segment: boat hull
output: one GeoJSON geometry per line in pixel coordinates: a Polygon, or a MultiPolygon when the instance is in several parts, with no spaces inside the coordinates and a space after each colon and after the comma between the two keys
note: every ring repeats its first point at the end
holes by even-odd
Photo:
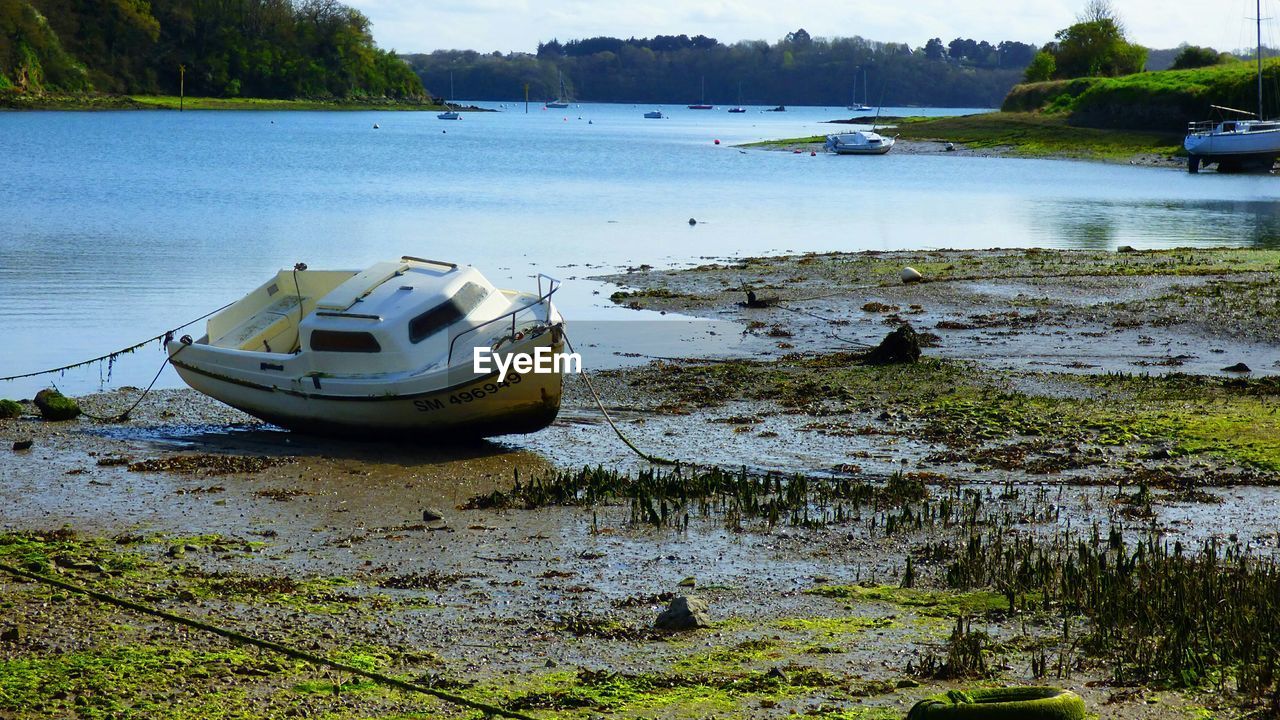
{"type": "MultiPolygon", "coordinates": [[[[1218,172],[1266,172],[1271,170],[1276,159],[1280,154],[1280,130],[1267,130],[1247,132],[1239,131],[1234,132],[1214,130],[1209,132],[1197,132],[1189,134],[1184,141],[1184,147],[1188,153],[1188,169],[1194,172],[1207,165],[1218,164],[1218,172]]],[[[1247,127],[1249,123],[1241,122],[1237,126],[1247,127]]]]}
{"type": "Polygon", "coordinates": [[[827,150],[839,155],[882,155],[888,153],[894,146],[897,138],[885,138],[879,142],[871,143],[864,142],[852,143],[844,143],[836,140],[837,136],[831,136],[825,146],[827,150]]]}
{"type": "MultiPolygon", "coordinates": [[[[325,385],[337,379],[306,377],[269,384],[260,378],[203,360],[198,346],[174,341],[168,345],[171,362],[187,385],[226,404],[275,425],[295,431],[348,438],[375,439],[409,439],[422,442],[536,432],[554,422],[560,407],[563,379],[561,372],[508,373],[501,383],[496,372],[481,375],[457,368],[420,380],[406,380],[388,384],[384,392],[357,394],[326,392],[325,385]]],[[[513,352],[532,352],[541,345],[558,354],[564,348],[558,332],[548,332],[512,347],[513,352]]]]}

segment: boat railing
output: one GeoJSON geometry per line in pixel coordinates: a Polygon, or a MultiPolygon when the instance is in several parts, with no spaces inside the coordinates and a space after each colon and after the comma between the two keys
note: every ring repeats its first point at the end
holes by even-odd
{"type": "Polygon", "coordinates": [[[1218,123],[1215,121],[1209,120],[1207,121],[1194,121],[1189,123],[1187,131],[1188,134],[1199,134],[1212,132],[1218,123]]]}
{"type": "Polygon", "coordinates": [[[456,342],[464,336],[473,333],[482,328],[490,326],[509,319],[511,324],[511,335],[514,339],[518,332],[517,321],[519,316],[534,307],[545,304],[559,288],[562,284],[560,280],[539,272],[537,276],[538,290],[538,299],[529,302],[505,314],[481,323],[458,334],[451,339],[446,364],[452,366],[452,356],[456,342]],[[546,284],[544,293],[544,280],[546,284]]]}

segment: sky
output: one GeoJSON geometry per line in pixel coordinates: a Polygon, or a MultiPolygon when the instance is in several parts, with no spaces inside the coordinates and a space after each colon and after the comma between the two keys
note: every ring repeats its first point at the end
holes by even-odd
{"type": "MultiPolygon", "coordinates": [[[[381,47],[404,53],[449,49],[472,49],[485,52],[534,51],[539,41],[576,39],[601,35],[646,37],[658,34],[705,34],[726,43],[745,39],[774,41],[801,27],[817,38],[858,35],[871,40],[905,42],[917,48],[936,35],[946,42],[958,36],[994,42],[1008,39],[1040,44],[1051,40],[1054,32],[1072,23],[1086,0],[913,0],[899,3],[843,2],[821,0],[345,0],[372,19],[374,37],[381,47]]],[[[1254,46],[1254,0],[1112,0],[1133,41],[1152,48],[1172,48],[1183,42],[1225,50],[1254,46]]],[[[1272,46],[1280,44],[1280,0],[1264,0],[1262,15],[1276,19],[1264,24],[1264,42],[1272,46]]]]}

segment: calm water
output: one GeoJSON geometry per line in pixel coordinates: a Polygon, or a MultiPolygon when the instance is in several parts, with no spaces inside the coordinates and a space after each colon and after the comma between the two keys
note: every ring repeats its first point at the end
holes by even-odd
{"type": "MultiPolygon", "coordinates": [[[[1,113],[6,148],[0,164],[0,376],[52,366],[119,348],[216,307],[255,287],[274,270],[303,260],[313,267],[359,267],[372,261],[409,254],[476,264],[498,282],[523,284],[537,270],[561,277],[584,277],[627,264],[678,265],[709,257],[789,251],[1014,246],[1109,248],[1117,245],[1280,244],[1279,181],[1266,177],[1231,177],[1084,163],[891,154],[877,159],[737,150],[735,143],[832,131],[819,121],[851,114],[842,108],[793,108],[787,113],[702,111],[664,107],[671,119],[645,120],[646,106],[588,105],[568,109],[472,114],[457,122],[438,121],[433,113],[294,113],[244,112],[1,113]]],[[[570,319],[634,316],[611,307],[598,285],[580,280],[568,282],[561,301],[570,319]]],[[[152,350],[118,364],[113,384],[145,384],[162,358],[152,350]]],[[[60,387],[76,393],[98,387],[99,371],[87,369],[59,378],[60,387]]],[[[28,396],[48,380],[0,383],[0,397],[28,396]]],[[[886,109],[886,114],[919,114],[921,110],[886,109]]]]}

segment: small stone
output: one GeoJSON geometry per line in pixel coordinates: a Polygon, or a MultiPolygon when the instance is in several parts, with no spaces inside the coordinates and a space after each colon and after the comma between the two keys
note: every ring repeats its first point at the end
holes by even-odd
{"type": "Polygon", "coordinates": [[[708,614],[709,606],[705,600],[694,596],[681,596],[672,600],[667,609],[658,616],[654,623],[654,628],[675,631],[680,631],[711,627],[711,622],[708,614]]]}
{"type": "Polygon", "coordinates": [[[1138,252],[1133,246],[1123,245],[1116,248],[1116,253],[1133,253],[1138,252]]]}
{"type": "Polygon", "coordinates": [[[34,444],[32,439],[15,440],[12,446],[13,451],[17,452],[30,450],[34,444]]]}
{"type": "Polygon", "coordinates": [[[422,518],[424,522],[431,522],[443,520],[444,518],[443,514],[439,511],[433,508],[427,508],[422,511],[422,518]]]}
{"type": "Polygon", "coordinates": [[[553,668],[557,666],[557,664],[552,658],[548,658],[545,663],[545,667],[549,668],[553,668]]]}
{"type": "Polygon", "coordinates": [[[924,276],[917,270],[909,266],[903,268],[900,274],[902,282],[906,284],[921,282],[924,280],[924,276]]]}
{"type": "Polygon", "coordinates": [[[24,635],[24,631],[22,625],[9,625],[0,630],[0,642],[15,643],[19,642],[24,635]]]}
{"type": "Polygon", "coordinates": [[[896,686],[898,688],[914,688],[919,686],[919,682],[909,679],[901,679],[897,681],[896,686]]]}
{"type": "Polygon", "coordinates": [[[766,673],[765,678],[776,679],[783,683],[788,683],[789,679],[786,673],[778,667],[774,667],[770,671],[766,673]]]}
{"type": "Polygon", "coordinates": [[[170,546],[167,550],[166,554],[168,557],[176,559],[185,556],[186,550],[184,546],[180,544],[176,544],[170,546]]]}
{"type": "Polygon", "coordinates": [[[695,587],[696,583],[695,577],[690,576],[683,579],[677,583],[678,587],[686,587],[690,588],[695,587]]]}
{"type": "Polygon", "coordinates": [[[1248,373],[1252,372],[1250,367],[1246,364],[1242,362],[1235,363],[1237,364],[1222,368],[1222,371],[1227,372],[1248,373]]]}

